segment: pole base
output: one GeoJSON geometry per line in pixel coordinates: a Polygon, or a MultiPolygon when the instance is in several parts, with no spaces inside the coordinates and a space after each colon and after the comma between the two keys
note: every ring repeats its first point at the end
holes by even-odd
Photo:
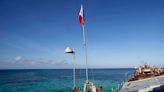
{"type": "Polygon", "coordinates": [[[74,87],[72,92],[80,92],[80,88],[74,87]]]}

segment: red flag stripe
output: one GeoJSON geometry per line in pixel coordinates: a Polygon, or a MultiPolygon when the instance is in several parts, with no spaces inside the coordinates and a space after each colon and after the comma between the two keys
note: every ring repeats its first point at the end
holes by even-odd
{"type": "Polygon", "coordinates": [[[84,20],[82,16],[80,14],[78,17],[80,24],[80,25],[84,25],[84,20]]]}

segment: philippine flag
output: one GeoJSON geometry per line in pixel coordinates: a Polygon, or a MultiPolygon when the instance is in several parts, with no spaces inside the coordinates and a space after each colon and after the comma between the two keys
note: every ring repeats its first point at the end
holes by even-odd
{"type": "Polygon", "coordinates": [[[81,26],[85,25],[84,24],[84,17],[83,10],[83,6],[81,4],[81,7],[78,18],[81,26]]]}

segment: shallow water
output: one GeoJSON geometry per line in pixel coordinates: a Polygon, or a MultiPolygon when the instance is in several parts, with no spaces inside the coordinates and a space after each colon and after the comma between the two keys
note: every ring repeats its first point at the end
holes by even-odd
{"type": "MultiPolygon", "coordinates": [[[[72,69],[39,69],[35,70],[0,70],[0,92],[71,92],[73,85],[72,69]]],[[[89,80],[93,82],[98,86],[100,85],[103,86],[103,92],[110,92],[111,90],[111,88],[115,89],[118,87],[118,83],[119,84],[125,80],[125,74],[128,72],[130,75],[133,71],[133,69],[89,69],[89,80]]],[[[80,87],[82,90],[83,88],[83,84],[85,81],[85,69],[78,69],[76,70],[77,86],[80,87]]]]}

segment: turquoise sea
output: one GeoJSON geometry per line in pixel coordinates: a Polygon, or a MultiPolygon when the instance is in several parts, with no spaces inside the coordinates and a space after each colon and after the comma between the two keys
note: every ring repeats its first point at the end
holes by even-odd
{"type": "MultiPolygon", "coordinates": [[[[30,69],[22,70],[18,69],[20,70],[0,70],[0,92],[72,92],[73,83],[72,70],[73,69],[30,69]]],[[[103,86],[103,92],[111,92],[111,88],[115,89],[120,85],[117,85],[121,83],[129,77],[125,77],[126,74],[129,74],[130,77],[130,74],[135,70],[131,69],[89,69],[89,80],[93,82],[98,86],[100,85],[103,86]]],[[[83,84],[85,81],[85,69],[77,69],[76,72],[77,82],[77,86],[83,89],[83,84]]]]}

